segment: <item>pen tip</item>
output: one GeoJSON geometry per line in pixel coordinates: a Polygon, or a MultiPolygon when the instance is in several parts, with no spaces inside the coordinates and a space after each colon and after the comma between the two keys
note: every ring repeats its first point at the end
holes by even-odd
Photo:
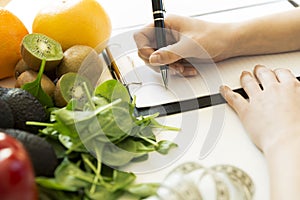
{"type": "Polygon", "coordinates": [[[168,70],[166,69],[162,70],[161,69],[162,79],[166,90],[167,88],[168,90],[168,72],[167,74],[168,70]]]}

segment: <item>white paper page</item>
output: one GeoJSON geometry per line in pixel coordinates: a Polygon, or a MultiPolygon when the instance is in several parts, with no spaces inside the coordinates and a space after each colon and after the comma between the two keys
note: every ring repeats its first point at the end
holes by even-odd
{"type": "Polygon", "coordinates": [[[240,88],[239,78],[242,71],[247,70],[252,71],[255,65],[260,64],[273,68],[290,68],[296,75],[300,75],[300,51],[294,52],[278,54],[253,56],[234,58],[214,64],[200,64],[200,74],[193,77],[173,76],[169,76],[168,90],[163,85],[161,74],[153,70],[148,66],[138,57],[136,52],[127,55],[116,60],[119,66],[125,82],[129,84],[128,88],[132,96],[136,96],[136,107],[148,107],[186,100],[217,93],[219,92],[219,86],[225,84],[233,88],[240,88]]]}

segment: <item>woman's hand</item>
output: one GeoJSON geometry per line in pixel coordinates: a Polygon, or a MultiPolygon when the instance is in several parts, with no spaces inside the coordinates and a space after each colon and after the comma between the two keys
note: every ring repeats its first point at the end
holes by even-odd
{"type": "Polygon", "coordinates": [[[134,36],[138,49],[139,56],[147,63],[153,66],[157,66],[163,64],[169,64],[175,72],[179,73],[185,76],[191,76],[197,74],[196,69],[183,59],[188,58],[196,58],[200,60],[209,60],[218,61],[223,60],[231,56],[230,54],[232,43],[231,39],[233,35],[231,24],[223,24],[207,22],[197,19],[186,17],[171,15],[166,17],[165,22],[168,46],[155,51],[156,47],[155,32],[153,24],[150,25],[137,32],[134,36]]]}
{"type": "Polygon", "coordinates": [[[240,79],[242,87],[243,87],[249,97],[249,102],[240,95],[234,92],[226,86],[221,86],[221,93],[228,103],[237,113],[247,131],[256,145],[266,153],[268,151],[275,148],[279,148],[300,137],[300,125],[299,121],[300,105],[300,83],[290,71],[286,69],[277,69],[273,71],[263,66],[259,65],[255,67],[254,72],[255,77],[249,72],[243,72],[240,79]],[[263,90],[260,87],[257,80],[261,83],[263,90]]]}

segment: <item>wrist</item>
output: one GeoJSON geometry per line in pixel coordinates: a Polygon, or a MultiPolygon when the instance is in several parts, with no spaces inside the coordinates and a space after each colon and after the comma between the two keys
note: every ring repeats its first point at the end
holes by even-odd
{"type": "Polygon", "coordinates": [[[300,164],[299,160],[300,154],[300,131],[294,132],[285,132],[286,134],[281,138],[277,140],[266,148],[264,150],[268,168],[270,179],[270,185],[271,193],[270,195],[271,199],[279,199],[277,200],[286,199],[299,199],[299,189],[298,187],[300,183],[300,170],[299,172],[300,164]]]}
{"type": "Polygon", "coordinates": [[[251,30],[248,29],[246,21],[242,23],[232,23],[230,29],[230,41],[229,47],[230,57],[244,56],[245,55],[253,54],[251,49],[253,49],[253,41],[255,42],[254,36],[252,35],[251,34],[251,30]]]}
{"type": "Polygon", "coordinates": [[[273,138],[271,138],[263,145],[262,150],[266,156],[267,157],[287,156],[286,155],[286,154],[295,153],[295,151],[299,152],[300,154],[300,130],[286,130],[281,134],[276,134],[281,136],[273,138]]]}
{"type": "Polygon", "coordinates": [[[218,43],[214,45],[219,48],[218,49],[216,54],[213,58],[213,60],[217,62],[220,61],[230,58],[234,57],[239,56],[239,54],[238,50],[240,49],[240,45],[238,37],[239,32],[238,29],[238,25],[235,23],[225,23],[223,24],[217,24],[216,28],[214,31],[218,33],[220,35],[222,35],[222,37],[217,39],[218,40],[214,41],[218,43]]]}

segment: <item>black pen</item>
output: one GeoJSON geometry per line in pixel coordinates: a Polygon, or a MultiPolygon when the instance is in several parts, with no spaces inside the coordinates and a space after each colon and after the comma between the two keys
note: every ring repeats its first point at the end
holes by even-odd
{"type": "MultiPolygon", "coordinates": [[[[152,0],[153,19],[154,19],[155,32],[157,47],[157,49],[164,47],[167,45],[166,41],[166,37],[164,19],[164,12],[165,12],[162,0],[152,0]]],[[[164,65],[160,66],[160,69],[163,81],[165,88],[167,88],[168,84],[168,65],[164,65]]]]}

